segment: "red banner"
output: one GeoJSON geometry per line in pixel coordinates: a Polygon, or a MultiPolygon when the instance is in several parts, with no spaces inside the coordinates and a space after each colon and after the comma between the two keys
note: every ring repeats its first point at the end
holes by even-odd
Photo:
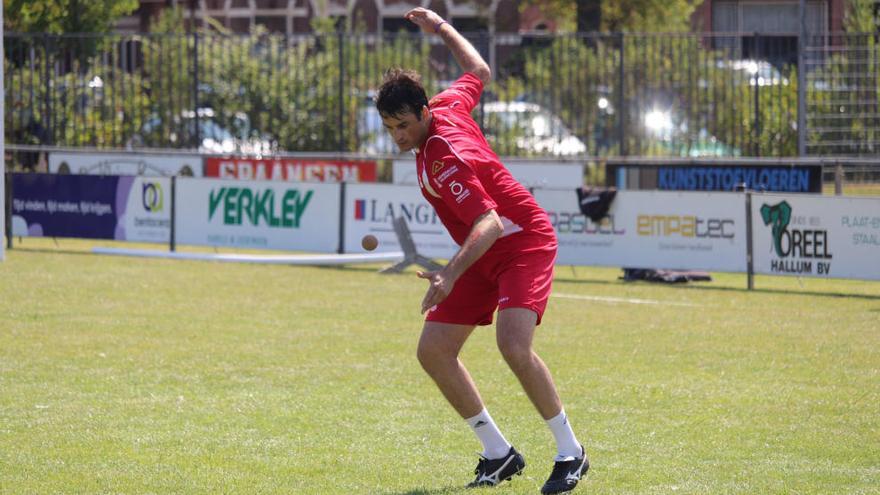
{"type": "Polygon", "coordinates": [[[307,182],[375,182],[377,175],[377,165],[375,161],[311,159],[282,158],[272,159],[206,157],[204,161],[204,176],[211,177],[251,180],[269,180],[307,182]]]}

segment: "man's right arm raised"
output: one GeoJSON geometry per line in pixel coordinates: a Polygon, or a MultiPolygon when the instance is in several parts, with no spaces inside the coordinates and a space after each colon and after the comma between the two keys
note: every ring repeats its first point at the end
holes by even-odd
{"type": "Polygon", "coordinates": [[[430,10],[419,7],[411,10],[404,17],[419,26],[423,32],[438,34],[452,53],[454,57],[464,71],[472,73],[480,79],[485,86],[491,79],[491,69],[473,45],[452,26],[436,13],[430,10]]]}

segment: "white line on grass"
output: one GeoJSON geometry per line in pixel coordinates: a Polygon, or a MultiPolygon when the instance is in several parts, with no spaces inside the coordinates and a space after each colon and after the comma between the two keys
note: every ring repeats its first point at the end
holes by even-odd
{"type": "Polygon", "coordinates": [[[551,295],[558,298],[584,300],[613,303],[643,304],[650,305],[656,305],[679,306],[696,307],[700,305],[691,303],[643,299],[610,297],[602,296],[595,296],[574,294],[554,293],[551,295]]]}

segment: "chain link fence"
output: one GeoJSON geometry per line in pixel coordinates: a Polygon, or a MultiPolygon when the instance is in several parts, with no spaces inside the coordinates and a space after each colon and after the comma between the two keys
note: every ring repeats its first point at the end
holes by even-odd
{"type": "MultiPolygon", "coordinates": [[[[805,49],[807,129],[798,130],[798,44],[739,33],[695,34],[638,34],[504,35],[466,34],[492,64],[495,76],[475,114],[498,154],[511,156],[599,158],[613,156],[724,157],[796,157],[799,131],[805,133],[809,156],[877,156],[880,149],[879,54],[874,34],[833,34],[809,39],[805,49]]],[[[459,69],[439,40],[410,34],[374,35],[338,32],[297,36],[257,33],[246,36],[212,34],[68,35],[5,35],[5,137],[7,144],[115,149],[195,149],[211,153],[342,152],[384,157],[397,153],[371,103],[385,69],[398,65],[421,71],[428,92],[436,92],[459,75],[459,69]]]]}

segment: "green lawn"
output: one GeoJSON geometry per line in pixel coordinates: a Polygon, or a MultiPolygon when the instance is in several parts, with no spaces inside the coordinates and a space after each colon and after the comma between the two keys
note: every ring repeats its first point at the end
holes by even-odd
{"type": "MultiPolygon", "coordinates": [[[[425,283],[412,275],[379,275],[375,267],[325,268],[227,264],[98,256],[86,253],[92,242],[24,239],[0,267],[0,493],[386,494],[391,495],[465,494],[480,445],[421,370],[414,356],[421,320],[418,309],[425,283]]],[[[746,291],[744,274],[715,274],[713,283],[670,286],[619,282],[617,269],[559,267],[549,310],[536,338],[537,349],[553,371],[575,429],[586,445],[594,467],[575,493],[628,494],[781,494],[880,493],[880,282],[756,277],[756,291],[746,291]]],[[[463,355],[500,427],[527,459],[526,472],[496,493],[537,494],[555,454],[551,435],[495,349],[492,329],[475,332],[463,355]]]]}
{"type": "MultiPolygon", "coordinates": [[[[874,183],[845,183],[843,186],[842,192],[844,196],[867,196],[880,197],[880,184],[874,183]]],[[[825,183],[823,186],[823,195],[835,195],[835,187],[834,183],[825,183]]]]}

